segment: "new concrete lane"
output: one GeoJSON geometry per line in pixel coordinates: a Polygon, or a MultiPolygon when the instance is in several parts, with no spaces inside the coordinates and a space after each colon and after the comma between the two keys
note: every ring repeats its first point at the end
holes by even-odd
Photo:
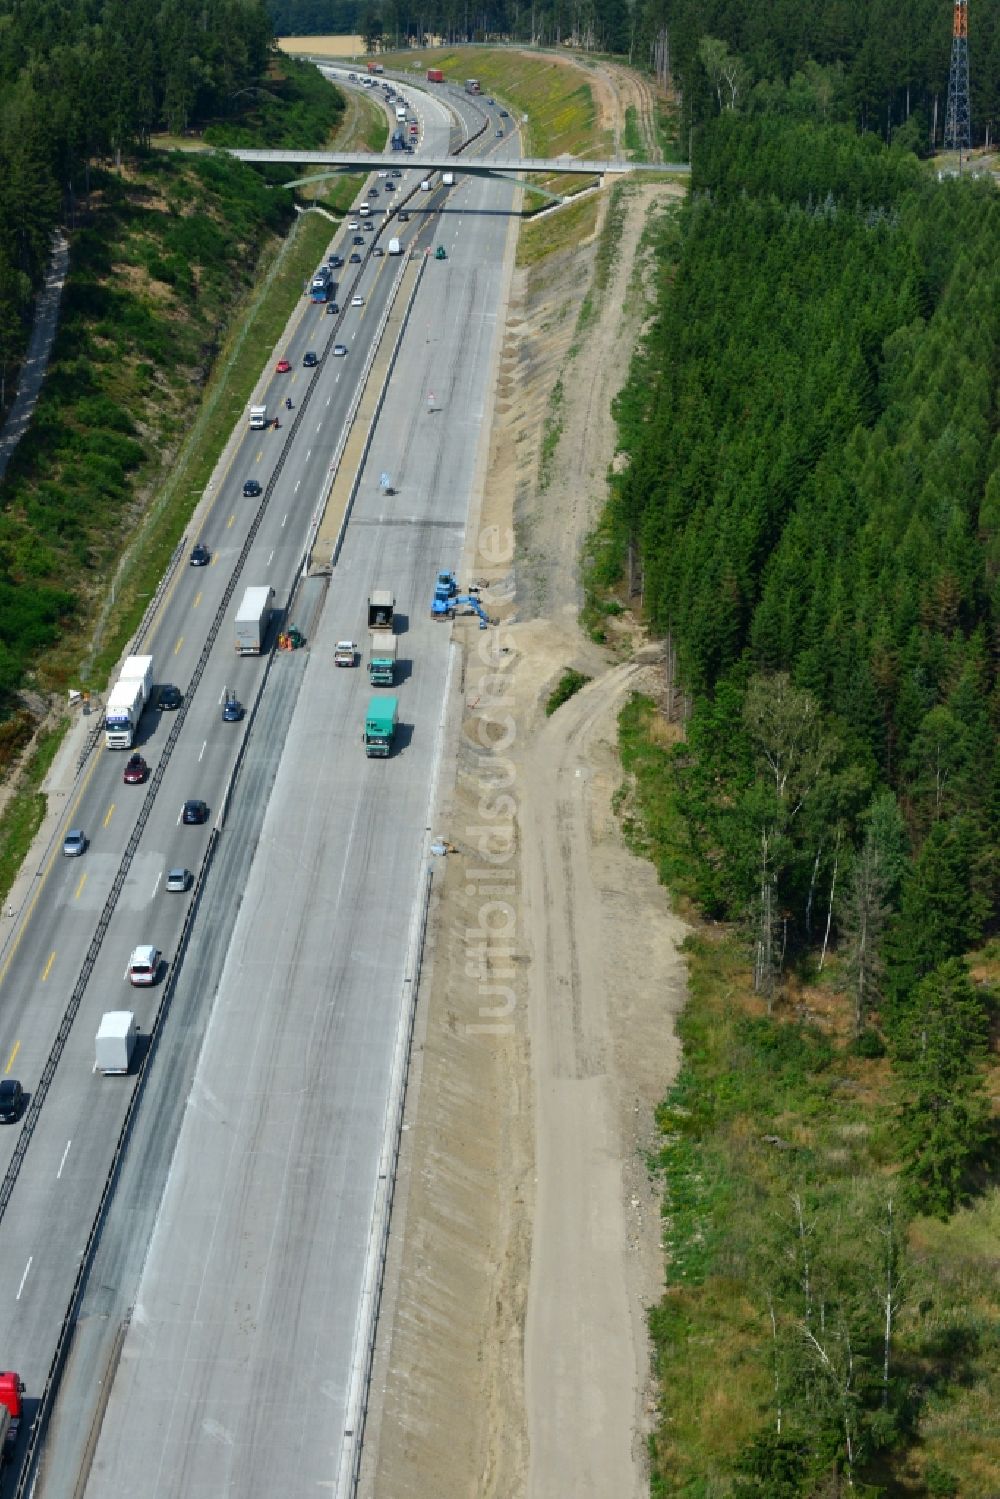
{"type": "MultiPolygon", "coordinates": [[[[450,260],[427,267],[376,435],[364,480],[307,658],[279,658],[271,671],[252,742],[252,758],[285,737],[233,931],[86,1490],[91,1499],[143,1492],[166,1496],[269,1495],[329,1488],[337,1474],[386,1109],[392,1053],[401,1011],[407,944],[423,868],[428,809],[450,658],[450,627],[430,621],[429,602],[437,569],[458,565],[491,362],[507,220],[499,214],[461,215],[461,207],[498,207],[510,190],[476,183],[459,190],[450,260]],[[365,603],[372,586],[392,586],[402,618],[399,746],[389,761],[366,760],[359,738],[369,690],[363,669],[339,670],[332,665],[332,643],[345,633],[364,643],[365,603]],[[396,498],[381,497],[376,477],[383,469],[402,476],[396,498]],[[442,390],[441,408],[429,412],[421,396],[432,383],[442,390]],[[285,685],[291,672],[302,672],[292,709],[285,685]]],[[[178,994],[194,983],[217,930],[216,903],[229,895],[225,856],[213,866],[178,994]]],[[[235,849],[256,838],[240,782],[221,848],[235,849]]],[[[157,1057],[157,1077],[172,1074],[173,1009],[157,1057]]],[[[115,1204],[104,1237],[128,1233],[115,1204]]]]}

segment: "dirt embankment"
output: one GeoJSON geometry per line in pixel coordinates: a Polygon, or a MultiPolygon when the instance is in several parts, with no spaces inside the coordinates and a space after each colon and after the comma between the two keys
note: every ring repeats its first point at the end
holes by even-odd
{"type": "Polygon", "coordinates": [[[593,269],[594,241],[514,276],[482,511],[468,571],[491,585],[483,597],[503,625],[483,635],[460,622],[465,648],[454,783],[444,789],[436,826],[455,848],[441,864],[432,916],[429,992],[422,1014],[376,1371],[363,1492],[395,1499],[638,1497],[647,1491],[644,1449],[651,1391],[644,1312],[662,1285],[658,1202],[644,1167],[656,1108],[677,1067],[673,1017],[683,1000],[682,929],[650,866],[626,851],[615,815],[617,709],[633,687],[658,692],[663,677],[655,647],[616,661],[580,633],[579,551],[603,501],[616,432],[609,412],[646,309],[633,280],[645,217],[665,189],[632,189],[614,271],[594,319],[580,337],[575,324],[593,269]],[[538,459],[550,393],[562,379],[561,433],[545,490],[538,487],[538,459]],[[544,700],[567,666],[595,680],[548,719],[544,700]]]}

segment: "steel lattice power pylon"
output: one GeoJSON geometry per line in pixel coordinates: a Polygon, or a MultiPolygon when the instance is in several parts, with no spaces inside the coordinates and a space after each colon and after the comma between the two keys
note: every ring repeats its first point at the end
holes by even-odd
{"type": "Polygon", "coordinates": [[[967,0],[954,0],[953,36],[947,106],[944,133],[944,148],[966,152],[971,146],[971,126],[970,117],[967,0]]]}

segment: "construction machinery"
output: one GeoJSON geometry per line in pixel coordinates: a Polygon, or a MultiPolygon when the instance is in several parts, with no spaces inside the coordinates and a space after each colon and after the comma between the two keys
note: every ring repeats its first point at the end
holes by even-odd
{"type": "Polygon", "coordinates": [[[479,618],[481,630],[485,630],[490,623],[489,618],[482,606],[478,597],[472,594],[460,595],[456,594],[450,598],[439,600],[436,595],[431,608],[432,617],[436,619],[452,619],[460,612],[476,614],[479,618]]]}

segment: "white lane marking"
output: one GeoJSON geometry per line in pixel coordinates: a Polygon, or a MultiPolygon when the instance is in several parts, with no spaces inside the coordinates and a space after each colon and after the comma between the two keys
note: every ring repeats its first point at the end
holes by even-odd
{"type": "MultiPolygon", "coordinates": [[[[328,407],[331,403],[332,399],[332,395],[327,398],[326,404],[328,407]]],[[[339,375],[335,378],[339,379],[339,375]]]]}
{"type": "Polygon", "coordinates": [[[162,871],[157,877],[152,894],[152,898],[156,899],[155,898],[158,891],[159,886],[162,875],[162,871]]]}
{"type": "Polygon", "coordinates": [[[176,825],[181,825],[182,818],[183,814],[183,804],[178,816],[176,825]]]}
{"type": "Polygon", "coordinates": [[[318,432],[322,430],[322,423],[318,423],[316,429],[317,433],[318,432]]]}
{"type": "Polygon", "coordinates": [[[20,1284],[16,1299],[20,1300],[32,1263],[33,1256],[29,1256],[20,1284]]]}
{"type": "Polygon", "coordinates": [[[287,513],[286,513],[283,519],[282,523],[282,527],[283,529],[287,521],[288,517],[287,513]]]}
{"type": "Polygon", "coordinates": [[[66,1145],[57,1174],[57,1180],[61,1178],[62,1172],[71,1147],[71,1139],[66,1145]]]}
{"type": "Polygon", "coordinates": [[[265,565],[269,567],[274,556],[274,551],[273,548],[265,565]]]}
{"type": "Polygon", "coordinates": [[[297,481],[293,492],[297,493],[298,490],[302,481],[301,480],[297,481]]]}
{"type": "Polygon", "coordinates": [[[307,451],[306,459],[307,463],[311,457],[311,449],[307,451]]]}
{"type": "Polygon", "coordinates": [[[200,763],[207,747],[207,741],[208,740],[204,741],[200,752],[198,758],[198,762],[200,763]]]}

